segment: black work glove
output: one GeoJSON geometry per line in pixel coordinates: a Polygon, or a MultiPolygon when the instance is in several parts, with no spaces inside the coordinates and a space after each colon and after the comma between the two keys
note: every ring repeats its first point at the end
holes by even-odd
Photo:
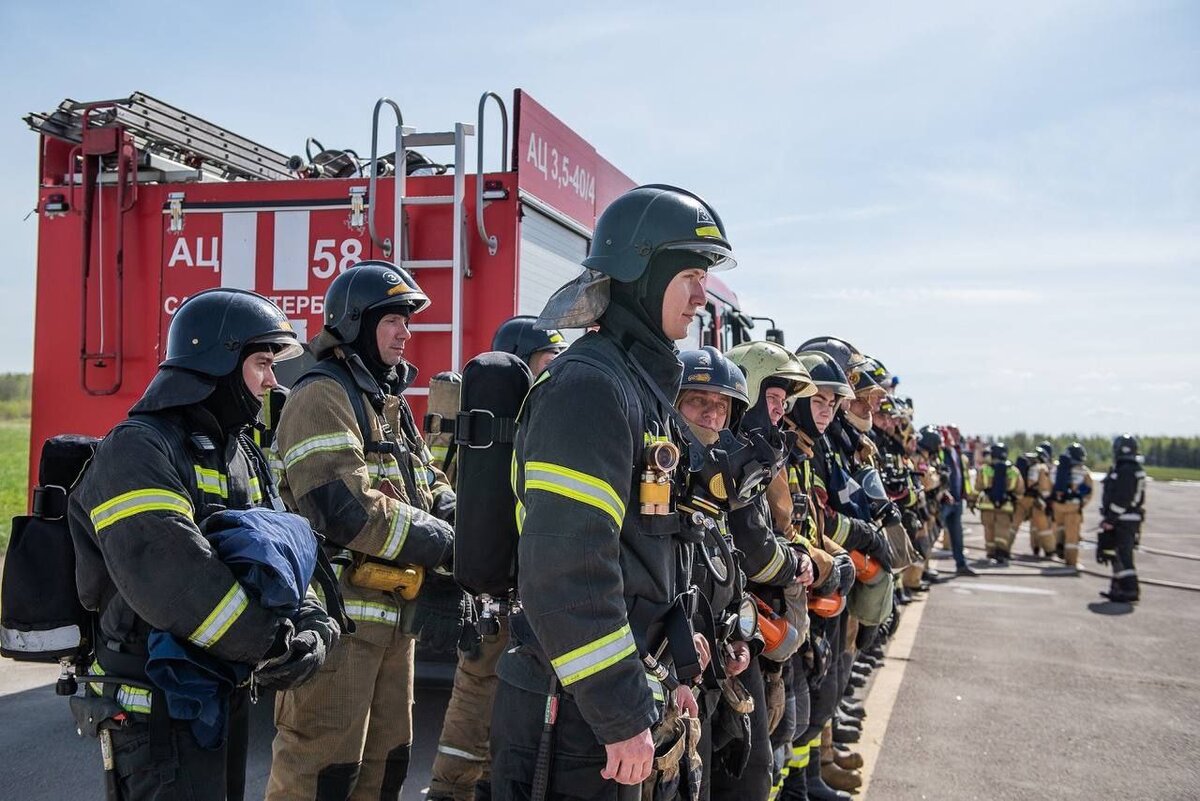
{"type": "Polygon", "coordinates": [[[412,625],[413,633],[428,647],[435,652],[453,652],[464,638],[464,632],[468,626],[474,630],[475,608],[473,600],[453,579],[435,572],[428,571],[420,592],[416,599],[412,625]]]}
{"type": "Polygon", "coordinates": [[[447,489],[438,494],[434,500],[433,506],[430,512],[437,518],[453,526],[455,522],[456,498],[454,491],[447,489]]]}
{"type": "Polygon", "coordinates": [[[301,618],[296,625],[290,620],[285,620],[276,639],[276,645],[264,660],[256,667],[253,676],[257,686],[269,690],[286,690],[300,686],[311,678],[325,661],[329,649],[335,645],[340,635],[338,625],[322,611],[320,615],[311,615],[307,618],[301,618]]]}
{"type": "Polygon", "coordinates": [[[1097,533],[1096,559],[1099,564],[1107,564],[1112,560],[1116,547],[1116,538],[1113,524],[1106,522],[1101,524],[1101,526],[1097,533]]]}
{"type": "Polygon", "coordinates": [[[847,596],[856,579],[856,571],[853,562],[848,554],[845,553],[837,555],[834,559],[834,572],[838,578],[838,583],[837,590],[843,597],[847,596]]]}

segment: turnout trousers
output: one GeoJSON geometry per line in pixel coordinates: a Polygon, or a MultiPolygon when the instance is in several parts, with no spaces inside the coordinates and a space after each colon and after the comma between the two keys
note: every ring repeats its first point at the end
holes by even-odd
{"type": "Polygon", "coordinates": [[[1077,565],[1082,525],[1082,511],[1079,501],[1071,501],[1069,502],[1054,502],[1054,517],[1057,524],[1061,527],[1064,558],[1067,565],[1077,565]]]}
{"type": "MultiPolygon", "coordinates": [[[[547,695],[526,691],[500,679],[495,697],[491,738],[492,761],[491,782],[492,798],[498,801],[529,801],[532,796],[532,786],[547,704],[547,695]]],[[[602,778],[600,774],[607,762],[606,753],[569,695],[560,694],[557,721],[553,730],[553,753],[546,796],[547,801],[616,801],[620,798],[639,797],[640,791],[602,778]]]]}
{"type": "Polygon", "coordinates": [[[277,730],[266,801],[398,801],[407,771],[412,738],[412,714],[414,639],[396,631],[390,645],[379,645],[351,634],[342,637],[314,678],[298,688],[277,694],[275,713],[277,730]]]}
{"type": "Polygon", "coordinates": [[[1013,525],[1014,537],[1024,522],[1028,521],[1030,525],[1030,550],[1036,554],[1040,551],[1046,555],[1054,552],[1056,544],[1051,522],[1045,506],[1038,503],[1036,498],[1026,495],[1018,499],[1014,514],[1013,525]]]}
{"type": "Polygon", "coordinates": [[[1113,531],[1115,538],[1115,556],[1111,564],[1113,573],[1110,589],[1110,600],[1119,601],[1138,601],[1140,596],[1140,588],[1134,560],[1134,549],[1140,524],[1131,522],[1117,522],[1113,531]]]}
{"type": "Polygon", "coordinates": [[[141,722],[111,731],[114,768],[118,797],[124,801],[241,801],[244,795],[248,732],[248,692],[241,688],[230,697],[226,744],[218,749],[203,749],[192,735],[190,721],[169,721],[169,763],[156,762],[151,748],[149,724],[141,722]]]}
{"type": "Polygon", "coordinates": [[[984,532],[986,553],[989,558],[994,557],[1001,553],[1008,556],[1011,552],[1011,547],[1013,536],[1013,515],[1009,511],[994,509],[980,509],[980,517],[984,532]]]}
{"type": "Polygon", "coordinates": [[[449,797],[457,801],[475,801],[477,784],[488,781],[490,772],[489,741],[493,703],[499,681],[496,672],[497,662],[509,643],[507,617],[500,617],[501,631],[495,636],[482,638],[478,652],[471,655],[460,652],[451,696],[447,708],[432,771],[429,796],[434,797],[449,797]]]}

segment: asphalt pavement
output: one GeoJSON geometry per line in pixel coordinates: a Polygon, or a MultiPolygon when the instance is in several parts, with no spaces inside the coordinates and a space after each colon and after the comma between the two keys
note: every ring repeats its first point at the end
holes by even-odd
{"type": "MultiPolygon", "coordinates": [[[[872,799],[1187,799],[1200,798],[1200,617],[1200,532],[1193,521],[1200,502],[1200,483],[1150,483],[1148,491],[1149,517],[1137,559],[1142,578],[1196,587],[1196,591],[1144,583],[1139,605],[1110,604],[1097,594],[1108,585],[1090,547],[1082,551],[1083,576],[1066,576],[1060,564],[1020,558],[1029,552],[1027,529],[1018,534],[1017,558],[1009,568],[977,567],[983,575],[940,583],[907,608],[883,666],[872,676],[862,751],[868,756],[867,783],[858,797],[872,799]]],[[[95,740],[76,737],[65,700],[53,694],[56,667],[0,662],[0,768],[0,801],[102,800],[99,750],[95,740]]],[[[446,689],[430,685],[417,689],[414,753],[404,801],[423,798],[447,696],[446,689]]],[[[254,709],[247,798],[261,798],[270,764],[271,704],[267,697],[254,709]]],[[[975,516],[967,515],[968,555],[982,561],[982,535],[975,516]]],[[[1084,536],[1096,528],[1095,509],[1088,509],[1084,536]]],[[[939,559],[944,574],[952,572],[952,561],[939,559]]]]}

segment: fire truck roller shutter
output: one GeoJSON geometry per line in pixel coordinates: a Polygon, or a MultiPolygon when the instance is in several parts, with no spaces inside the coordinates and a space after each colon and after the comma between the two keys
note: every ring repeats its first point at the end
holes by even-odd
{"type": "MultiPolygon", "coordinates": [[[[527,204],[523,204],[523,217],[521,223],[520,261],[518,275],[518,295],[517,314],[539,315],[551,295],[564,284],[578,276],[582,270],[582,261],[587,256],[588,240],[581,234],[527,204]]],[[[570,342],[582,335],[583,330],[564,330],[563,333],[570,342]]]]}

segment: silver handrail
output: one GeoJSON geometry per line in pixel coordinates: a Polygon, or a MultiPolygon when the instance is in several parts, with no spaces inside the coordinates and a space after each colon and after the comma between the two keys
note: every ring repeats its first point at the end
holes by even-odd
{"type": "MultiPolygon", "coordinates": [[[[376,207],[376,186],[378,170],[378,122],[381,109],[385,103],[394,110],[397,120],[396,134],[397,144],[394,157],[398,162],[402,156],[400,144],[403,119],[399,106],[389,98],[383,97],[376,102],[373,112],[370,170],[368,192],[368,228],[370,237],[373,243],[382,250],[384,258],[390,258],[392,249],[392,240],[388,238],[381,241],[377,235],[375,219],[376,207]]],[[[394,164],[394,170],[404,169],[406,165],[394,164]]]]}
{"type": "Polygon", "coordinates": [[[508,172],[508,147],[509,125],[507,110],[502,98],[494,92],[485,92],[481,97],[478,105],[477,128],[477,163],[475,189],[477,231],[481,239],[488,247],[489,255],[495,255],[498,248],[498,238],[494,235],[488,235],[484,221],[484,183],[483,179],[484,171],[483,163],[485,108],[489,98],[494,99],[499,107],[502,121],[502,149],[501,172],[508,172]]]}

